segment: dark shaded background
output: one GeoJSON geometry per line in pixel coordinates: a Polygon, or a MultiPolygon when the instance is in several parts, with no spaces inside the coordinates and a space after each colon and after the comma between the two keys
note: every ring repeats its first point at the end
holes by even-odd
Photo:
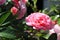
{"type": "MultiPolygon", "coordinates": [[[[36,5],[38,10],[42,10],[43,8],[43,0],[37,0],[37,1],[36,5]]],[[[28,7],[27,8],[28,15],[33,12],[32,8],[30,6],[28,7]]],[[[33,4],[32,0],[29,0],[30,3],[33,4]]]]}

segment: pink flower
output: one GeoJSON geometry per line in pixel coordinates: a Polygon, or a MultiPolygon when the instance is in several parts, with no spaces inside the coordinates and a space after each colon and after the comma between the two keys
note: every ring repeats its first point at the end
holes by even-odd
{"type": "Polygon", "coordinates": [[[19,10],[17,19],[22,19],[20,18],[24,17],[25,14],[27,10],[25,3],[21,1],[19,1],[19,4],[20,10],[19,10]]]}
{"type": "Polygon", "coordinates": [[[24,17],[25,14],[27,10],[27,8],[26,8],[26,4],[23,2],[23,0],[19,0],[19,1],[18,0],[13,0],[13,1],[15,4],[14,5],[15,7],[12,8],[12,11],[11,11],[14,16],[16,13],[17,12],[17,18],[16,19],[21,19],[22,17],[24,17]],[[17,9],[19,9],[17,10],[17,9]],[[17,11],[18,11],[18,12],[17,11]]]}
{"type": "Polygon", "coordinates": [[[57,35],[57,40],[60,40],[60,33],[58,34],[57,35]]]}
{"type": "Polygon", "coordinates": [[[57,32],[57,40],[60,40],[60,27],[57,23],[57,25],[55,25],[54,30],[56,34],[57,32]]]}
{"type": "Polygon", "coordinates": [[[54,30],[57,34],[60,33],[60,27],[57,23],[54,27],[54,30]]]}
{"type": "Polygon", "coordinates": [[[57,33],[57,40],[60,40],[60,26],[57,24],[56,24],[53,29],[49,30],[49,34],[56,33],[57,33]]]}
{"type": "Polygon", "coordinates": [[[54,29],[50,29],[52,30],[49,30],[49,34],[52,35],[50,34],[55,33],[54,29]]]}
{"type": "Polygon", "coordinates": [[[28,1],[29,0],[21,0],[26,4],[28,1]]]}
{"type": "Polygon", "coordinates": [[[39,30],[40,29],[44,30],[48,30],[52,28],[54,24],[53,25],[52,21],[49,16],[43,13],[40,13],[36,12],[38,13],[33,13],[27,17],[26,18],[26,24],[30,26],[33,26],[33,28],[39,30]]]}
{"type": "Polygon", "coordinates": [[[53,32],[52,31],[54,31],[54,33],[57,33],[57,34],[60,33],[60,26],[58,24],[55,25],[53,29],[49,30],[49,33],[51,33],[52,34],[53,32]],[[51,33],[52,32],[52,33],[51,33]]]}
{"type": "Polygon", "coordinates": [[[12,14],[15,15],[17,14],[18,9],[16,7],[12,7],[11,10],[12,14]]]}
{"type": "Polygon", "coordinates": [[[6,1],[7,0],[0,0],[0,5],[3,5],[6,1]]]}

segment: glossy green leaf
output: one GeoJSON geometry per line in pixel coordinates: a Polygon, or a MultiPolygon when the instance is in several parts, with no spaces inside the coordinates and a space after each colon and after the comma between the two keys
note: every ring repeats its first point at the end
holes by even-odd
{"type": "Polygon", "coordinates": [[[42,12],[47,14],[48,12],[48,8],[45,8],[42,12]]]}
{"type": "Polygon", "coordinates": [[[46,40],[47,39],[50,37],[50,34],[47,34],[43,36],[46,40]]]}
{"type": "Polygon", "coordinates": [[[51,16],[51,19],[54,20],[55,16],[51,16]]]}
{"type": "Polygon", "coordinates": [[[0,37],[10,38],[13,39],[17,37],[12,34],[4,32],[0,32],[0,37]]]}
{"type": "Polygon", "coordinates": [[[60,13],[59,12],[56,8],[55,11],[56,13],[60,13]]]}
{"type": "Polygon", "coordinates": [[[4,22],[8,17],[11,13],[10,12],[3,14],[0,18],[0,26],[3,22],[4,24],[4,22]]]}
{"type": "Polygon", "coordinates": [[[58,18],[58,24],[60,24],[60,18],[58,18]]]}
{"type": "Polygon", "coordinates": [[[11,2],[11,0],[8,0],[8,2],[11,2]]]}
{"type": "Polygon", "coordinates": [[[1,25],[0,26],[4,26],[10,23],[11,22],[6,22],[1,25]]]}
{"type": "Polygon", "coordinates": [[[55,15],[57,16],[51,16],[52,21],[53,20],[57,20],[59,17],[59,15],[55,15]]]}
{"type": "Polygon", "coordinates": [[[1,13],[1,9],[0,7],[0,11],[1,13]]]}

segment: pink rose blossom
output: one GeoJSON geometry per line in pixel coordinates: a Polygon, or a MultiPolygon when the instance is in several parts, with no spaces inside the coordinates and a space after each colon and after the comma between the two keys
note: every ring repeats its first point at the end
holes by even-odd
{"type": "Polygon", "coordinates": [[[7,0],[0,0],[0,5],[3,5],[6,1],[7,0]]]}
{"type": "Polygon", "coordinates": [[[26,24],[30,26],[33,26],[33,28],[39,30],[39,29],[48,30],[52,28],[54,24],[53,25],[52,21],[49,16],[43,13],[40,13],[36,12],[38,13],[33,13],[27,17],[26,18],[26,24]]]}

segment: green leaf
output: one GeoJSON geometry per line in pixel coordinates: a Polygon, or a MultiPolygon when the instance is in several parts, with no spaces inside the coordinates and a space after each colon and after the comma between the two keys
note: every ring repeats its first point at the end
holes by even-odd
{"type": "Polygon", "coordinates": [[[39,40],[48,40],[42,37],[40,37],[39,40]]]}
{"type": "Polygon", "coordinates": [[[47,39],[50,37],[50,34],[47,34],[43,36],[46,40],[47,39]]]}
{"type": "Polygon", "coordinates": [[[4,26],[10,23],[9,21],[7,22],[6,22],[1,25],[0,26],[4,26]]]}
{"type": "Polygon", "coordinates": [[[48,8],[45,8],[42,12],[47,14],[48,12],[48,8]]]}
{"type": "Polygon", "coordinates": [[[0,7],[0,11],[1,13],[1,9],[0,7]]]}
{"type": "Polygon", "coordinates": [[[21,40],[21,38],[17,38],[19,39],[14,39],[17,40],[21,40]]]}
{"type": "Polygon", "coordinates": [[[3,22],[4,24],[4,22],[8,17],[10,14],[10,12],[3,14],[0,18],[0,26],[3,22]]]}
{"type": "Polygon", "coordinates": [[[57,20],[60,16],[58,15],[54,15],[56,16],[51,16],[52,21],[53,20],[57,20]]]}
{"type": "Polygon", "coordinates": [[[35,35],[39,37],[43,35],[42,34],[38,32],[35,34],[35,35]]]}
{"type": "Polygon", "coordinates": [[[36,5],[37,1],[38,0],[31,0],[35,3],[33,4],[36,5]]]}
{"type": "Polygon", "coordinates": [[[9,2],[11,2],[11,0],[6,0],[9,2]]]}
{"type": "Polygon", "coordinates": [[[0,12],[0,16],[1,16],[6,12],[2,12],[1,14],[0,12]]]}
{"type": "Polygon", "coordinates": [[[51,7],[49,13],[53,12],[56,8],[56,6],[55,5],[51,5],[51,7]]]}
{"type": "Polygon", "coordinates": [[[37,7],[36,6],[37,0],[32,0],[34,5],[33,7],[33,11],[36,12],[37,11],[37,7]]]}
{"type": "Polygon", "coordinates": [[[60,24],[60,18],[58,18],[58,24],[60,24]]]}
{"type": "Polygon", "coordinates": [[[0,37],[10,38],[13,39],[17,37],[12,34],[4,32],[0,32],[0,37]]]}
{"type": "Polygon", "coordinates": [[[54,20],[55,18],[55,16],[51,16],[51,19],[54,20]]]}
{"type": "Polygon", "coordinates": [[[15,30],[12,26],[8,26],[7,29],[8,30],[15,30]]]}
{"type": "Polygon", "coordinates": [[[57,35],[58,34],[54,33],[47,39],[50,40],[57,40],[57,35]]]}
{"type": "Polygon", "coordinates": [[[56,8],[55,11],[56,13],[60,13],[59,12],[56,8]]]}

